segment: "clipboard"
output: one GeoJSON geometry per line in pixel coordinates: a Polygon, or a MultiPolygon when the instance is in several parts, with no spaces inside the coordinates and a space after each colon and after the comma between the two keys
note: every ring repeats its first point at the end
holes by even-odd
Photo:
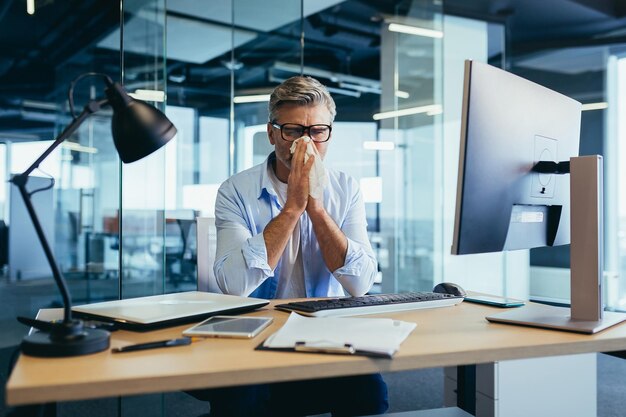
{"type": "Polygon", "coordinates": [[[265,340],[254,349],[260,351],[274,351],[298,353],[313,353],[334,354],[347,355],[364,356],[378,358],[390,359],[394,356],[385,353],[373,352],[355,349],[351,344],[344,344],[344,346],[329,346],[325,347],[315,346],[307,346],[305,342],[297,342],[293,348],[276,348],[264,346],[265,340]]]}
{"type": "Polygon", "coordinates": [[[391,358],[417,324],[385,318],[320,317],[305,317],[292,312],[289,318],[283,327],[269,337],[256,348],[257,350],[354,355],[358,355],[381,358],[391,358]]]}

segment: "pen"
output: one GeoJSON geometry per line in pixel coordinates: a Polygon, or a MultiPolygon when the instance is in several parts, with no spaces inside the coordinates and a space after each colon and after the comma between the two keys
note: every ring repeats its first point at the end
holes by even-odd
{"type": "Polygon", "coordinates": [[[181,338],[166,340],[143,343],[137,344],[114,348],[112,350],[113,353],[119,353],[135,351],[158,348],[167,347],[181,346],[190,344],[194,341],[200,339],[187,337],[181,338]]]}

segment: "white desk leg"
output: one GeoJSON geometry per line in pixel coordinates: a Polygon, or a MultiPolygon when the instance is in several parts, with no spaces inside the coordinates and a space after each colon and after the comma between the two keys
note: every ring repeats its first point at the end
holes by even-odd
{"type": "MultiPolygon", "coordinates": [[[[476,365],[476,400],[475,404],[477,417],[546,417],[561,416],[595,417],[597,413],[597,379],[596,354],[587,354],[507,361],[476,365]]],[[[444,406],[456,406],[457,402],[456,391],[456,368],[446,368],[444,383],[444,406]]]]}

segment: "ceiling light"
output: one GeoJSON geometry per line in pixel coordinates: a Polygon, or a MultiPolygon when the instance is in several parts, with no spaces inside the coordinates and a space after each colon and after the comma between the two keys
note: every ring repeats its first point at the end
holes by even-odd
{"type": "Polygon", "coordinates": [[[181,83],[185,81],[186,79],[186,75],[184,74],[169,74],[168,77],[169,80],[176,83],[181,83]]]}
{"type": "Polygon", "coordinates": [[[339,88],[333,87],[328,87],[327,85],[326,89],[331,93],[340,94],[358,98],[362,95],[359,91],[355,91],[348,89],[339,88]]]}
{"type": "Polygon", "coordinates": [[[583,111],[598,110],[607,109],[608,107],[608,103],[606,102],[596,102],[594,103],[588,103],[582,104],[582,106],[581,110],[583,111]]]}
{"type": "Polygon", "coordinates": [[[409,92],[398,90],[395,91],[395,96],[399,98],[408,99],[410,96],[409,92]]]}
{"type": "Polygon", "coordinates": [[[390,141],[364,141],[362,147],[363,145],[363,149],[367,150],[386,151],[390,151],[395,149],[395,143],[390,141]]]}
{"type": "Polygon", "coordinates": [[[434,105],[429,105],[409,108],[405,109],[383,112],[377,113],[372,116],[374,120],[379,120],[410,115],[426,113],[428,115],[432,115],[439,114],[443,111],[441,105],[433,104],[434,105]]]}
{"type": "Polygon", "coordinates": [[[437,106],[439,107],[426,112],[427,115],[429,116],[433,116],[438,115],[443,113],[443,110],[441,106],[437,106]]]}
{"type": "Polygon", "coordinates": [[[237,104],[245,103],[264,102],[268,102],[270,98],[270,94],[255,94],[253,95],[248,95],[236,96],[233,98],[233,102],[237,104]]]}
{"type": "Polygon", "coordinates": [[[70,149],[68,150],[87,153],[94,154],[98,153],[98,149],[94,147],[84,146],[74,142],[65,142],[60,146],[63,148],[70,149]]]}
{"type": "Polygon", "coordinates": [[[434,38],[443,38],[443,32],[441,31],[430,29],[413,26],[406,25],[395,23],[390,23],[388,27],[388,31],[407,34],[427,37],[434,38]]]}
{"type": "Polygon", "coordinates": [[[26,3],[27,9],[27,13],[30,15],[34,15],[35,11],[35,0],[27,0],[26,3]]]}
{"type": "Polygon", "coordinates": [[[165,102],[165,91],[156,90],[136,89],[134,93],[128,93],[132,98],[144,101],[159,102],[165,102]]]}
{"type": "Polygon", "coordinates": [[[346,83],[355,85],[371,87],[373,89],[380,91],[380,81],[372,79],[319,69],[314,67],[304,66],[277,61],[272,66],[271,70],[301,74],[301,73],[318,78],[324,78],[336,83],[346,83]]]}
{"type": "Polygon", "coordinates": [[[353,90],[365,93],[368,93],[381,94],[381,91],[380,86],[373,86],[361,85],[347,82],[343,82],[339,81],[339,87],[353,90]]]}
{"type": "Polygon", "coordinates": [[[22,107],[34,108],[44,110],[48,110],[55,111],[59,110],[59,106],[58,105],[54,103],[46,102],[31,100],[23,100],[22,103],[22,107]]]}

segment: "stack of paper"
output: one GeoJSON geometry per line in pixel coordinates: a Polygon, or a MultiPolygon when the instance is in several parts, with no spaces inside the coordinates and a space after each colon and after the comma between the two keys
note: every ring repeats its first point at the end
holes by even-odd
{"type": "Polygon", "coordinates": [[[357,318],[335,317],[304,317],[292,312],[290,317],[282,328],[267,339],[263,344],[264,348],[273,349],[295,349],[300,346],[311,350],[327,352],[341,352],[342,347],[350,349],[341,353],[350,353],[391,357],[399,348],[417,324],[384,318],[357,318]]]}

